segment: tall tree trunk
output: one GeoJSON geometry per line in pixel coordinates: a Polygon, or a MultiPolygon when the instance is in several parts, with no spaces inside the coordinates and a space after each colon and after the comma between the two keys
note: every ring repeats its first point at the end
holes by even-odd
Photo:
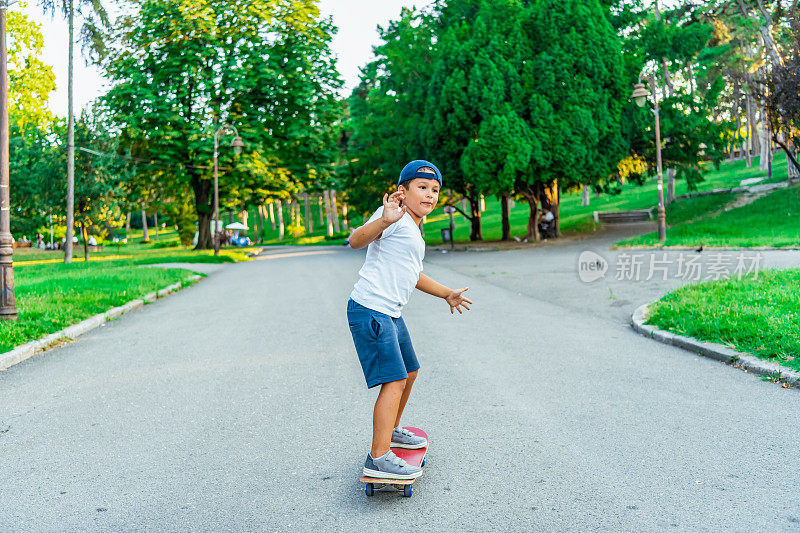
{"type": "Polygon", "coordinates": [[[527,224],[527,233],[521,240],[527,239],[530,241],[539,241],[540,237],[538,229],[539,207],[539,200],[537,190],[539,188],[535,185],[522,190],[521,192],[529,206],[529,218],[527,224]]]}
{"type": "Polygon", "coordinates": [[[589,206],[590,204],[590,186],[589,188],[586,184],[582,185],[582,199],[581,206],[589,206]]]}
{"type": "Polygon", "coordinates": [[[675,182],[676,170],[673,168],[667,168],[667,193],[665,201],[665,205],[670,204],[675,198],[675,182]]]}
{"type": "Polygon", "coordinates": [[[319,220],[321,226],[325,226],[325,216],[323,210],[323,202],[324,190],[322,194],[317,198],[318,202],[319,220]]]}
{"type": "MultiPolygon", "coordinates": [[[[249,213],[247,209],[244,209],[241,213],[241,221],[244,226],[249,226],[248,222],[249,218],[249,213]]],[[[249,230],[242,230],[242,232],[243,236],[247,236],[247,231],[249,230]]]]}
{"type": "Polygon", "coordinates": [[[68,47],[68,112],[67,167],[67,193],[65,250],[64,263],[71,263],[73,254],[74,200],[74,119],[73,80],[74,58],[73,52],[74,30],[74,11],[73,0],[69,0],[68,11],[69,42],[68,47]]]}
{"type": "Polygon", "coordinates": [[[89,262],[89,256],[88,241],[87,234],[84,221],[81,219],[80,225],[81,239],[82,237],[84,248],[84,258],[85,262],[89,262]]]}
{"type": "Polygon", "coordinates": [[[800,163],[798,163],[797,152],[791,139],[787,134],[783,138],[786,140],[780,144],[786,155],[787,163],[788,179],[793,180],[800,178],[800,163]]]}
{"type": "Polygon", "coordinates": [[[127,214],[126,219],[125,225],[126,239],[130,239],[130,227],[132,212],[129,211],[127,214]]]}
{"type": "Polygon", "coordinates": [[[746,167],[749,168],[752,166],[753,133],[754,129],[752,121],[752,110],[750,89],[745,92],[746,106],[747,132],[746,147],[746,167]]]}
{"type": "Polygon", "coordinates": [[[472,219],[471,220],[471,224],[470,241],[478,241],[482,240],[481,216],[480,203],[480,194],[472,192],[468,197],[472,219]]]}
{"type": "Polygon", "coordinates": [[[742,119],[741,91],[739,82],[734,82],[734,89],[735,111],[736,121],[735,146],[739,148],[739,157],[736,159],[744,159],[743,147],[745,142],[741,135],[742,125],[742,119]]]}
{"type": "Polygon", "coordinates": [[[263,204],[259,203],[258,206],[258,230],[257,239],[260,244],[263,240],[263,236],[265,231],[265,216],[264,209],[265,209],[263,204]]]}
{"type": "Polygon", "coordinates": [[[764,172],[768,171],[771,155],[771,142],[768,130],[768,121],[765,108],[762,104],[761,113],[762,120],[761,137],[760,164],[760,170],[764,172]]]}
{"type": "Polygon", "coordinates": [[[325,206],[325,210],[327,225],[327,235],[332,237],[333,233],[333,224],[331,212],[331,208],[328,190],[324,190],[323,194],[325,206]]]}
{"type": "Polygon", "coordinates": [[[504,192],[501,196],[501,223],[502,233],[501,240],[506,241],[510,240],[510,233],[509,210],[509,195],[504,192]]]}
{"type": "Polygon", "coordinates": [[[143,231],[143,241],[148,241],[149,239],[148,234],[148,230],[147,219],[145,210],[144,205],[144,203],[142,203],[141,215],[142,219],[143,231]]]}
{"type": "Polygon", "coordinates": [[[762,0],[757,0],[757,5],[759,9],[761,16],[759,20],[762,23],[759,27],[765,48],[770,59],[773,65],[783,65],[783,61],[778,51],[771,33],[772,21],[770,13],[765,8],[762,0]]]}
{"type": "MultiPolygon", "coordinates": [[[[214,215],[212,201],[213,187],[213,181],[208,179],[201,179],[199,175],[192,173],[190,180],[195,199],[195,209],[198,220],[198,239],[195,249],[212,249],[214,245],[212,230],[212,223],[214,215]]],[[[186,160],[190,157],[186,152],[186,160]]]]}
{"type": "Polygon", "coordinates": [[[306,232],[310,234],[313,232],[313,221],[311,215],[309,195],[307,192],[303,192],[304,208],[304,213],[305,217],[304,219],[306,232]]]}
{"type": "Polygon", "coordinates": [[[348,221],[347,214],[348,216],[347,203],[343,201],[342,208],[342,217],[343,231],[348,232],[349,230],[348,221]]]}
{"type": "Polygon", "coordinates": [[[158,220],[158,211],[156,210],[154,214],[154,224],[155,240],[159,242],[159,235],[158,231],[159,227],[158,220]]]}
{"type": "Polygon", "coordinates": [[[269,203],[269,217],[271,225],[272,230],[275,231],[276,229],[276,223],[274,209],[274,205],[275,201],[271,200],[269,203]]]}
{"type": "Polygon", "coordinates": [[[340,229],[336,196],[336,190],[332,188],[329,192],[329,196],[331,204],[331,208],[333,219],[335,233],[340,233],[340,229]]]}
{"type": "Polygon", "coordinates": [[[284,238],[284,224],[282,203],[281,200],[275,200],[275,205],[277,212],[277,227],[279,235],[279,239],[281,242],[284,238]]]}
{"type": "Polygon", "coordinates": [[[791,157],[788,151],[786,155],[787,159],[788,177],[791,181],[792,180],[800,179],[800,171],[797,166],[798,156],[798,151],[792,151],[791,157]]]}

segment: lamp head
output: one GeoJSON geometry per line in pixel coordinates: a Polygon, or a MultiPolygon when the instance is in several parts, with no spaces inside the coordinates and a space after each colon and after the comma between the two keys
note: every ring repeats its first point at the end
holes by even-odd
{"type": "Polygon", "coordinates": [[[240,155],[244,146],[244,144],[241,138],[237,135],[233,140],[231,144],[232,147],[236,155],[240,155]]]}
{"type": "Polygon", "coordinates": [[[630,98],[634,100],[639,107],[643,107],[646,101],[647,97],[651,94],[645,87],[644,83],[637,83],[632,94],[630,98]]]}

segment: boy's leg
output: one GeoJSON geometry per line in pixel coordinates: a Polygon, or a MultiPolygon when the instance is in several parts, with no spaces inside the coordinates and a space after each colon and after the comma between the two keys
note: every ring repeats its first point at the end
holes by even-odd
{"type": "Polygon", "coordinates": [[[418,370],[414,370],[416,371],[409,372],[406,381],[399,403],[393,428],[399,426],[402,413],[410,395],[413,384],[418,374],[418,370]]]}
{"type": "Polygon", "coordinates": [[[391,436],[398,411],[398,407],[406,385],[406,379],[390,382],[382,384],[375,404],[373,416],[373,438],[371,452],[372,458],[378,458],[386,454],[390,449],[391,436]]]}

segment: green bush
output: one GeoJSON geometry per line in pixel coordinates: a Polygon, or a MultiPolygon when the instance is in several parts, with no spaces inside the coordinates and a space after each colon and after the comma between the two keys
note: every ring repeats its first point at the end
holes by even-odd
{"type": "Polygon", "coordinates": [[[180,243],[179,241],[169,240],[171,241],[160,241],[155,243],[152,247],[155,248],[166,248],[177,247],[181,244],[180,243]]]}
{"type": "Polygon", "coordinates": [[[305,229],[303,225],[299,223],[290,224],[286,227],[286,231],[289,236],[296,238],[305,235],[305,229]]]}

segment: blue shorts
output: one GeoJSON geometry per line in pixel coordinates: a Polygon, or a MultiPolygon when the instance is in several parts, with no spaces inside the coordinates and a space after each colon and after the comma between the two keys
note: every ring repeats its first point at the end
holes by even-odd
{"type": "Polygon", "coordinates": [[[368,389],[380,384],[407,378],[409,373],[420,368],[409,334],[402,317],[394,318],[388,315],[368,308],[349,298],[347,309],[347,317],[355,346],[367,384],[368,389]]]}

